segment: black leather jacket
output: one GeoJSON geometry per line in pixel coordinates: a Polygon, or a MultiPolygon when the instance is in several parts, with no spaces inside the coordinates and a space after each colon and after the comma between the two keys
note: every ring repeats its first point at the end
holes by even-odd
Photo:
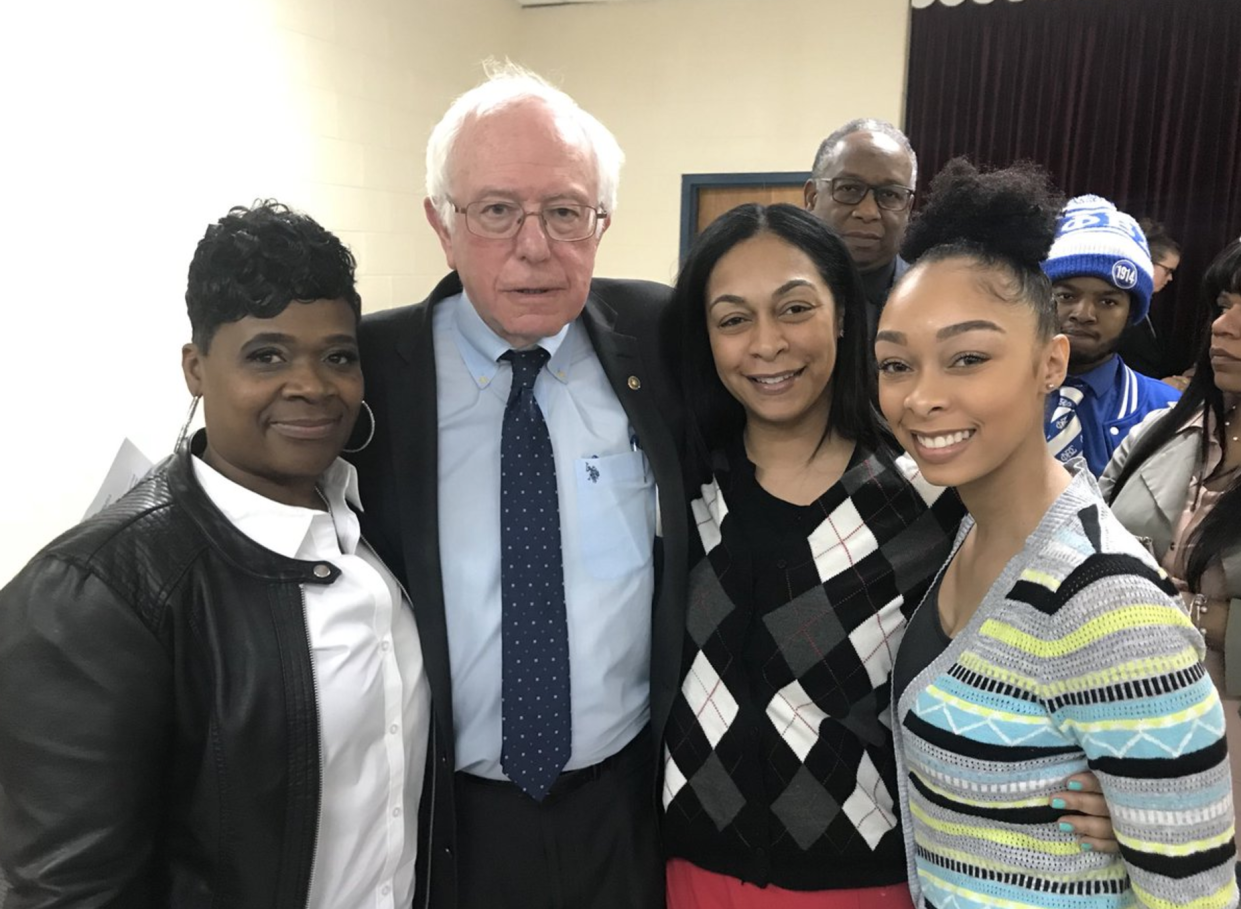
{"type": "Polygon", "coordinates": [[[73,528],[41,551],[0,594],[0,865],[12,888],[4,908],[63,907],[301,909],[307,902],[319,816],[320,760],[317,705],[301,584],[331,584],[340,573],[333,565],[288,559],[266,550],[236,531],[199,488],[186,453],[164,463],[113,507],[73,528]]]}

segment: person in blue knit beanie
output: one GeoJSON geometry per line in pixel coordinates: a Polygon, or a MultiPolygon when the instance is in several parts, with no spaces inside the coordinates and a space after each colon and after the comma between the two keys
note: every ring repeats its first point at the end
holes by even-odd
{"type": "Polygon", "coordinates": [[[1057,395],[1050,397],[1046,435],[1050,451],[1063,462],[1082,456],[1096,477],[1104,470],[1117,446],[1146,415],[1178,400],[1180,392],[1161,381],[1140,374],[1127,367],[1116,352],[1124,329],[1146,318],[1153,289],[1153,266],[1145,236],[1136,221],[1103,197],[1085,194],[1069,201],[1059,219],[1054,242],[1042,268],[1053,283],[1060,331],[1070,339],[1070,358],[1067,376],[1057,395]]]}

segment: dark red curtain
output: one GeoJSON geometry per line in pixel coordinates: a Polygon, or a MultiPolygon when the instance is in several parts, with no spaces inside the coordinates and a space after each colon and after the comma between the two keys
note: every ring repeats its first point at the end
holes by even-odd
{"type": "Polygon", "coordinates": [[[1218,250],[1241,233],[1241,0],[999,0],[983,5],[968,0],[957,7],[935,4],[912,12],[905,128],[919,157],[921,189],[950,157],[963,154],[978,164],[1001,166],[1021,158],[1047,166],[1067,194],[1097,193],[1135,216],[1149,215],[1163,221],[1185,252],[1174,283],[1154,298],[1151,315],[1155,328],[1168,343],[1173,363],[1188,364],[1208,311],[1198,292],[1201,275],[1218,250]]]}

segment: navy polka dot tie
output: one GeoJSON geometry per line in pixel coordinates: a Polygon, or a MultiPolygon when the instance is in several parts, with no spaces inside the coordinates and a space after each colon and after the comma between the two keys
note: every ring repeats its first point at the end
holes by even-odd
{"type": "Polygon", "coordinates": [[[558,497],[554,456],[547,427],[533,392],[535,381],[549,354],[538,348],[526,351],[509,351],[501,357],[512,363],[512,384],[504,416],[501,448],[502,646],[502,767],[507,776],[535,800],[542,800],[570,757],[571,731],[569,662],[558,497]]]}

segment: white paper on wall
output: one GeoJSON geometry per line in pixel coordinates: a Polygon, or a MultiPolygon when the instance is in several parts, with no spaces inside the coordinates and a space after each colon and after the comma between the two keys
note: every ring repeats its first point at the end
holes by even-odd
{"type": "Polygon", "coordinates": [[[83,516],[83,520],[97,513],[121,497],[142,479],[153,468],[153,462],[142,453],[130,439],[125,437],[98,492],[83,516]]]}

